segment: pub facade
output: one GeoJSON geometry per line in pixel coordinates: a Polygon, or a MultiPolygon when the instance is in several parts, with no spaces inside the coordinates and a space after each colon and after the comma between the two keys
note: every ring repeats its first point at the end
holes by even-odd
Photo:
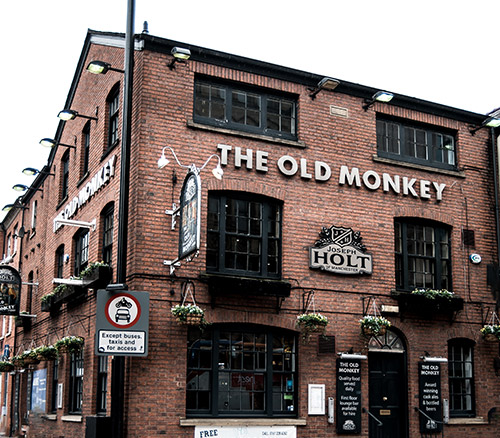
{"type": "Polygon", "coordinates": [[[319,437],[350,435],[366,437],[499,436],[500,362],[498,337],[488,340],[482,328],[498,326],[498,217],[495,128],[487,127],[494,118],[382,90],[141,33],[135,36],[130,129],[128,190],[122,191],[122,146],[124,35],[89,30],[64,107],[66,117],[54,132],[47,166],[35,171],[32,186],[15,202],[3,222],[3,262],[21,274],[20,314],[4,317],[3,361],[1,397],[3,431],[14,436],[108,436],[123,428],[123,437],[319,437]],[[121,196],[127,195],[126,234],[119,232],[121,196]],[[119,251],[125,251],[125,284],[117,283],[119,251]],[[104,74],[92,74],[87,67],[99,60],[104,74]],[[52,358],[41,357],[41,346],[58,350],[52,358]]]}

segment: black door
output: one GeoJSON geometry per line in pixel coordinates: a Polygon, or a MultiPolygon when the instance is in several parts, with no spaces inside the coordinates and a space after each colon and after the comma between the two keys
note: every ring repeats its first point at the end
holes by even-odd
{"type": "Polygon", "coordinates": [[[404,438],[408,437],[407,426],[407,390],[405,366],[405,355],[402,353],[389,353],[373,352],[369,354],[369,413],[369,438],[404,438]]]}

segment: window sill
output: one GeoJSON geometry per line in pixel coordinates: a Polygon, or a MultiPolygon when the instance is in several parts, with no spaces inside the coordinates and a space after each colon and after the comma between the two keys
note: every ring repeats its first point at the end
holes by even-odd
{"type": "Polygon", "coordinates": [[[298,141],[283,139],[275,137],[257,134],[247,133],[249,132],[239,131],[235,130],[197,123],[192,120],[188,120],[187,125],[189,128],[198,129],[215,132],[222,133],[242,137],[255,139],[273,143],[277,143],[299,148],[305,148],[306,146],[303,141],[298,141]]]}
{"type": "Polygon", "coordinates": [[[42,418],[43,418],[50,421],[56,421],[57,419],[57,414],[45,414],[47,415],[43,415],[42,418]]]}
{"type": "Polygon", "coordinates": [[[224,418],[190,419],[181,418],[179,424],[181,427],[200,426],[235,426],[239,427],[250,426],[306,426],[307,422],[305,418],[263,418],[247,419],[243,418],[233,419],[224,418]]]}
{"type": "Polygon", "coordinates": [[[289,297],[291,289],[291,284],[285,281],[276,279],[254,278],[240,276],[211,273],[200,274],[200,279],[208,284],[210,294],[214,296],[225,295],[239,295],[266,296],[289,297]]]}
{"type": "Polygon", "coordinates": [[[490,424],[482,417],[477,417],[467,418],[463,417],[465,418],[450,418],[448,424],[449,425],[474,425],[483,424],[485,425],[490,424]]]}
{"type": "Polygon", "coordinates": [[[82,421],[82,416],[80,415],[66,415],[61,417],[61,420],[67,422],[81,423],[82,421]]]}
{"type": "Polygon", "coordinates": [[[400,160],[383,157],[379,157],[377,154],[372,156],[373,161],[381,163],[393,165],[403,167],[431,172],[436,173],[448,175],[461,178],[465,178],[464,172],[460,171],[451,170],[443,169],[435,167],[412,163],[400,160]]]}

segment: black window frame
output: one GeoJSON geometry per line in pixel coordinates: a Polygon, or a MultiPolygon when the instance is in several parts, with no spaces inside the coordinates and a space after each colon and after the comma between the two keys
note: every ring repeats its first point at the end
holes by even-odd
{"type": "Polygon", "coordinates": [[[237,83],[222,82],[205,78],[196,78],[194,91],[193,114],[193,120],[198,123],[256,134],[296,141],[297,137],[298,117],[298,96],[237,83]],[[209,92],[205,94],[201,93],[201,87],[206,87],[209,92]],[[258,99],[260,103],[259,110],[253,105],[258,99]],[[236,121],[236,117],[244,119],[243,123],[236,121]],[[239,96],[233,104],[233,96],[239,96]],[[289,114],[286,114],[286,107],[290,108],[289,114]],[[259,124],[255,124],[257,113],[259,124]],[[289,125],[289,129],[284,128],[289,125]]]}
{"type": "Polygon", "coordinates": [[[396,218],[394,224],[395,262],[395,281],[397,290],[410,292],[417,288],[441,289],[452,290],[451,231],[451,227],[441,223],[414,218],[396,218]],[[432,245],[433,255],[423,254],[421,250],[425,252],[431,249],[431,244],[425,245],[420,241],[412,237],[419,233],[418,227],[422,228],[424,234],[429,230],[433,230],[433,240],[432,245]],[[411,275],[415,278],[420,275],[424,280],[424,284],[416,284],[411,275]],[[420,252],[412,251],[412,247],[420,247],[420,252]],[[431,266],[435,272],[427,271],[431,266]],[[420,265],[421,269],[417,270],[416,265],[420,265]],[[433,281],[427,284],[428,279],[433,281]]]}
{"type": "Polygon", "coordinates": [[[298,338],[295,333],[282,329],[251,325],[215,324],[206,329],[190,328],[188,335],[186,387],[186,417],[234,418],[249,417],[255,418],[272,417],[298,417],[298,338]],[[257,347],[258,341],[264,339],[265,348],[257,347]],[[239,409],[230,409],[230,403],[237,403],[239,409]],[[244,388],[243,385],[251,385],[251,388],[244,388]]]}
{"type": "Polygon", "coordinates": [[[58,278],[63,278],[64,260],[64,244],[62,244],[57,248],[55,256],[55,277],[58,278]]]}
{"type": "Polygon", "coordinates": [[[108,114],[108,129],[107,146],[107,150],[109,150],[117,144],[119,140],[120,129],[119,120],[120,98],[120,92],[119,83],[113,87],[110,93],[107,100],[108,114]]]}
{"type": "Polygon", "coordinates": [[[53,361],[52,384],[52,392],[51,401],[50,412],[54,413],[57,411],[58,407],[58,385],[59,363],[59,359],[57,358],[53,361]]]}
{"type": "Polygon", "coordinates": [[[448,341],[448,368],[449,390],[449,407],[450,417],[458,418],[459,417],[476,417],[475,386],[474,359],[474,341],[463,338],[453,339],[448,341]],[[470,405],[469,408],[463,408],[469,401],[470,405]],[[467,371],[470,371],[470,375],[467,375],[467,371]],[[466,354],[465,349],[470,354],[466,354]],[[457,355],[457,349],[460,350],[457,355]]]}
{"type": "Polygon", "coordinates": [[[70,354],[70,362],[69,385],[69,414],[81,414],[83,401],[83,387],[84,365],[84,354],[83,349],[70,354]]]}
{"type": "Polygon", "coordinates": [[[112,262],[113,239],[114,225],[114,204],[112,203],[104,208],[101,214],[102,226],[102,261],[107,264],[111,266],[112,262]]]}
{"type": "Polygon", "coordinates": [[[82,133],[82,168],[81,166],[82,171],[81,176],[84,177],[89,171],[90,144],[91,127],[91,123],[89,120],[84,126],[82,133]]]}
{"type": "Polygon", "coordinates": [[[69,190],[69,168],[70,154],[68,149],[63,155],[61,159],[61,200],[65,200],[68,196],[69,190]]]}
{"type": "Polygon", "coordinates": [[[74,259],[74,275],[79,276],[82,271],[88,266],[89,258],[89,234],[90,234],[88,229],[81,229],[75,234],[74,241],[75,248],[74,259]]]}
{"type": "Polygon", "coordinates": [[[395,119],[379,116],[376,121],[377,145],[377,155],[381,157],[448,170],[457,170],[457,149],[456,132],[445,128],[420,124],[411,121],[395,119]],[[426,152],[426,158],[418,157],[424,149],[426,152]],[[440,148],[436,143],[438,138],[442,139],[440,148]],[[414,153],[410,153],[410,145],[414,145],[414,153]],[[451,141],[453,145],[447,147],[445,144],[451,141]],[[448,159],[444,159],[445,153],[448,154],[448,159]],[[449,159],[451,152],[453,159],[449,159]]]}
{"type": "Polygon", "coordinates": [[[108,371],[108,356],[97,356],[97,380],[96,403],[96,413],[102,415],[106,414],[107,410],[107,393],[108,371]]]}
{"type": "Polygon", "coordinates": [[[276,279],[281,279],[282,251],[282,202],[268,197],[245,193],[210,191],[208,198],[207,229],[207,250],[206,269],[208,273],[276,279]],[[259,218],[252,217],[250,211],[256,208],[258,203],[261,215],[260,228],[260,236],[252,233],[253,224],[259,218]],[[247,233],[239,232],[239,228],[234,231],[228,230],[229,217],[233,217],[232,222],[235,228],[240,226],[246,220],[247,233]],[[238,210],[235,215],[228,215],[226,212],[232,202],[238,210]],[[248,216],[240,215],[240,207],[244,204],[248,205],[248,216]],[[259,243],[260,254],[252,252],[257,242],[259,243]],[[254,265],[259,262],[259,270],[248,267],[254,265]],[[246,250],[241,249],[245,241],[246,250]],[[246,268],[240,268],[242,264],[246,264],[246,268]]]}

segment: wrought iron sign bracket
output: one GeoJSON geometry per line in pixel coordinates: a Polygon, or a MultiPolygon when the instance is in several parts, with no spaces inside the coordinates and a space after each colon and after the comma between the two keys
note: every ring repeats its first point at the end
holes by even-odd
{"type": "Polygon", "coordinates": [[[312,289],[308,291],[304,291],[302,294],[302,313],[305,313],[309,307],[310,304],[314,296],[315,291],[312,289]]]}
{"type": "Polygon", "coordinates": [[[163,264],[170,267],[170,275],[172,276],[174,273],[176,267],[180,267],[181,265],[181,264],[178,258],[174,260],[165,260],[164,259],[163,264]]]}
{"type": "Polygon", "coordinates": [[[363,317],[367,315],[368,314],[368,310],[372,304],[372,301],[376,300],[372,297],[361,297],[363,312],[363,317]],[[368,302],[365,304],[366,300],[368,302]]]}
{"type": "Polygon", "coordinates": [[[165,210],[165,214],[170,215],[171,215],[171,230],[175,230],[176,222],[177,224],[176,217],[180,215],[180,206],[176,206],[176,204],[174,203],[172,204],[172,208],[170,211],[169,209],[165,210]]]}

